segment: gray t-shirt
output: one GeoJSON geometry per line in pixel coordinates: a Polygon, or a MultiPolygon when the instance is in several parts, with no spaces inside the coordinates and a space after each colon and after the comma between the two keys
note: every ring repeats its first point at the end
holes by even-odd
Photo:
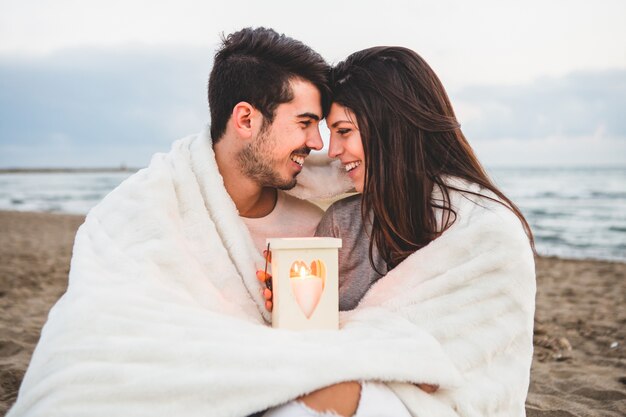
{"type": "MultiPolygon", "coordinates": [[[[339,307],[341,311],[351,310],[355,308],[373,283],[383,276],[379,274],[371,267],[369,256],[369,249],[371,224],[364,225],[361,213],[361,195],[358,194],[338,201],[331,205],[325,213],[320,222],[314,236],[342,238],[342,247],[339,251],[339,307]]],[[[384,273],[388,272],[386,264],[374,246],[373,258],[377,269],[384,273]]]]}

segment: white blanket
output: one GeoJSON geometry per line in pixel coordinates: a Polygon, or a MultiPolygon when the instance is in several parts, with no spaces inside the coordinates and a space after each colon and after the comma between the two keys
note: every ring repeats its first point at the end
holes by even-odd
{"type": "Polygon", "coordinates": [[[460,219],[444,235],[413,255],[376,284],[356,310],[342,316],[341,331],[292,332],[270,328],[254,271],[262,260],[222,183],[206,131],[175,143],[170,153],[155,156],[149,167],[130,177],[90,212],[76,237],[68,290],[51,311],[19,393],[18,399],[8,416],[243,416],[287,401],[318,388],[346,380],[386,380],[415,415],[441,416],[448,415],[523,415],[532,351],[532,330],[534,302],[534,272],[532,255],[518,219],[497,204],[484,203],[488,210],[456,195],[460,219]],[[437,394],[428,395],[411,385],[420,382],[441,385],[437,394]]]}

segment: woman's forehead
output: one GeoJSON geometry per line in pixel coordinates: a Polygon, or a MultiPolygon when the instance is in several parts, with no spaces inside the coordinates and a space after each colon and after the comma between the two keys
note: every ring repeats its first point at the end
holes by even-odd
{"type": "Polygon", "coordinates": [[[327,124],[332,127],[341,123],[349,123],[357,126],[355,114],[348,108],[337,103],[333,103],[331,107],[330,111],[327,117],[327,124]]]}

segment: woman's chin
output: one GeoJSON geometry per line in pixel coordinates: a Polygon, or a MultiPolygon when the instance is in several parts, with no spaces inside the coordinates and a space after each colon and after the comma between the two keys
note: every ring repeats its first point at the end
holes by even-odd
{"type": "Polygon", "coordinates": [[[356,191],[359,193],[362,193],[364,188],[364,183],[363,179],[359,174],[358,170],[360,169],[358,167],[349,172],[348,171],[348,176],[352,182],[356,191]]]}

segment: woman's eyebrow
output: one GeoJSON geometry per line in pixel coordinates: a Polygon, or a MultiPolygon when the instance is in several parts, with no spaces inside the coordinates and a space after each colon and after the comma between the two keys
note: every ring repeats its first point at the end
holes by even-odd
{"type": "Polygon", "coordinates": [[[342,123],[346,123],[353,124],[351,121],[347,120],[339,120],[337,121],[331,125],[331,128],[335,128],[336,127],[340,124],[342,123]]]}

